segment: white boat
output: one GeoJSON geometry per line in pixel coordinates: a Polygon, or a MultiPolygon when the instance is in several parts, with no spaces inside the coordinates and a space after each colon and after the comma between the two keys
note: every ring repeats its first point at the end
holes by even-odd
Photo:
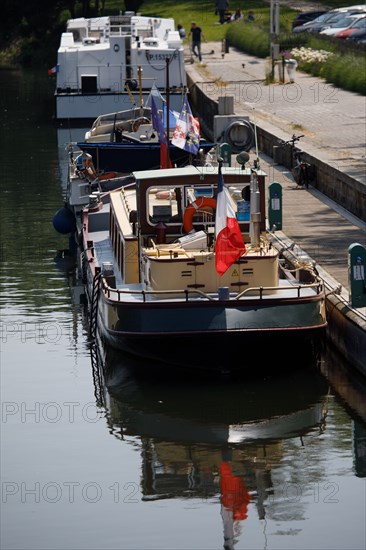
{"type": "Polygon", "coordinates": [[[255,360],[255,366],[240,356],[241,351],[252,349],[256,356],[299,351],[295,363],[299,363],[316,342],[323,338],[326,325],[324,286],[311,263],[299,263],[295,272],[289,270],[266,229],[265,200],[265,174],[259,169],[220,167],[211,165],[133,172],[134,181],[117,190],[91,195],[89,206],[82,211],[81,228],[83,272],[90,311],[91,331],[112,347],[139,356],[185,367],[218,370],[239,370],[257,374],[262,370],[271,370],[271,362],[255,360]],[[222,177],[245,244],[244,249],[221,276],[217,271],[217,241],[215,223],[216,200],[219,177],[222,177]],[[243,212],[245,206],[250,207],[250,213],[243,212]]]}
{"type": "Polygon", "coordinates": [[[186,90],[186,79],[183,44],[172,18],[145,17],[130,11],[120,16],[107,16],[95,18],[81,18],[68,20],[66,31],[62,33],[57,58],[57,65],[48,72],[56,74],[56,85],[55,96],[57,121],[71,124],[86,120],[91,121],[104,114],[146,104],[153,84],[158,88],[163,96],[168,89],[171,108],[177,110],[181,108],[183,94],[186,90]]]}

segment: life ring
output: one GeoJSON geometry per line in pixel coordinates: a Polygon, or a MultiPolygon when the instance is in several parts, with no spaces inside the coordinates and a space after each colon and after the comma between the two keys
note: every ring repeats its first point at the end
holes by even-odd
{"type": "Polygon", "coordinates": [[[148,118],[144,117],[138,117],[132,124],[132,131],[135,132],[137,131],[142,124],[150,124],[151,122],[148,118]]]}
{"type": "Polygon", "coordinates": [[[185,210],[183,218],[183,226],[184,230],[188,235],[193,229],[193,217],[198,210],[202,210],[206,207],[213,208],[211,209],[216,210],[216,199],[207,197],[203,197],[198,199],[193,203],[188,206],[185,210]]]}
{"type": "Polygon", "coordinates": [[[110,172],[105,172],[105,173],[98,176],[98,180],[100,181],[112,179],[116,178],[118,176],[117,172],[112,171],[110,172]]]}

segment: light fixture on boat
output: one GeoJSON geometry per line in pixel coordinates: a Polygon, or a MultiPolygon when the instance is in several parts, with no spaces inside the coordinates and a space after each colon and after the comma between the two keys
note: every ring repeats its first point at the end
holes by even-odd
{"type": "Polygon", "coordinates": [[[236,158],[237,161],[241,166],[243,170],[245,167],[246,162],[248,162],[250,158],[250,155],[245,151],[243,151],[237,155],[236,158]]]}

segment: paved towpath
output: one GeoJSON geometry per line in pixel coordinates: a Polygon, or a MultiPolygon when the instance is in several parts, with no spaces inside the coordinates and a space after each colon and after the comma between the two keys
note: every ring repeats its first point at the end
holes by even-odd
{"type": "MultiPolygon", "coordinates": [[[[186,70],[195,81],[207,83],[207,95],[216,99],[220,96],[234,95],[234,113],[249,115],[252,122],[254,117],[258,124],[285,141],[294,133],[306,135],[300,142],[300,147],[310,153],[316,150],[316,156],[364,183],[366,192],[366,97],[330,87],[324,81],[301,73],[295,75],[295,84],[276,84],[270,87],[264,84],[267,62],[242,53],[231,48],[228,54],[222,54],[221,43],[203,43],[203,64],[191,63],[187,54],[186,70]],[[299,94],[295,102],[290,98],[293,92],[299,94]]],[[[342,284],[345,293],[348,297],[348,247],[356,241],[366,247],[366,220],[361,220],[353,216],[311,186],[308,190],[297,187],[289,170],[282,166],[276,165],[270,157],[259,153],[262,169],[268,173],[268,184],[277,180],[283,187],[283,233],[309,254],[334,280],[342,284]]],[[[366,317],[366,307],[358,311],[366,317]]]]}
{"type": "Polygon", "coordinates": [[[300,142],[300,147],[317,158],[321,149],[321,158],[337,169],[366,184],[366,97],[361,95],[345,91],[328,84],[322,79],[316,78],[300,72],[295,72],[295,82],[291,85],[286,73],[286,84],[279,84],[277,67],[275,73],[277,83],[269,86],[265,84],[266,74],[271,71],[269,60],[257,58],[243,53],[230,46],[229,53],[222,54],[222,44],[213,42],[202,44],[203,64],[191,63],[188,49],[186,59],[186,70],[196,82],[205,83],[205,91],[210,97],[233,96],[235,113],[249,115],[251,120],[259,122],[282,139],[288,140],[293,133],[306,135],[300,142]]]}

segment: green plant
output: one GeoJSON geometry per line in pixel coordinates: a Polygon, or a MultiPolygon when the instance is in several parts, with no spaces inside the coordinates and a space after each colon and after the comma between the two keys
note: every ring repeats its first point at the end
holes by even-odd
{"type": "Polygon", "coordinates": [[[245,21],[241,21],[237,23],[229,26],[226,36],[230,44],[241,50],[259,57],[264,58],[268,56],[270,44],[269,39],[269,34],[257,26],[245,21]]]}

